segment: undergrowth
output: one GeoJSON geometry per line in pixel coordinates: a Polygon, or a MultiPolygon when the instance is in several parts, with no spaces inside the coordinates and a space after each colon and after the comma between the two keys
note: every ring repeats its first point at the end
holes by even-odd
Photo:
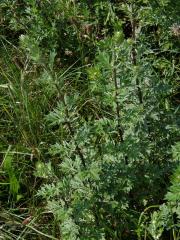
{"type": "Polygon", "coordinates": [[[35,239],[88,240],[128,240],[133,239],[176,240],[180,239],[180,219],[179,122],[179,14],[180,7],[178,1],[165,0],[157,1],[153,0],[99,1],[52,0],[36,1],[2,0],[0,6],[0,99],[0,239],[21,240],[35,239]]]}

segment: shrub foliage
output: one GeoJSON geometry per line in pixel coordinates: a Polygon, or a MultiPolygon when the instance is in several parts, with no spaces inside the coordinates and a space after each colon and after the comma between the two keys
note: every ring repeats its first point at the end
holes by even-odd
{"type": "Polygon", "coordinates": [[[169,0],[112,0],[80,0],[12,0],[1,0],[0,5],[0,82],[0,129],[1,139],[0,144],[1,168],[0,187],[1,221],[0,234],[5,239],[45,239],[84,240],[169,239],[178,240],[180,236],[179,228],[180,220],[179,121],[179,38],[180,34],[179,19],[180,3],[169,0]]]}

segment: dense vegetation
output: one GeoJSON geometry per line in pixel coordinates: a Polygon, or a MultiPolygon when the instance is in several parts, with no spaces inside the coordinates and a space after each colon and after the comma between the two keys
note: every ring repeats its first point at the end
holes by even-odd
{"type": "Polygon", "coordinates": [[[179,78],[180,2],[171,0],[0,0],[0,7],[0,211],[0,239],[7,240],[49,239],[72,240],[171,240],[180,240],[180,180],[179,101],[179,78]]]}

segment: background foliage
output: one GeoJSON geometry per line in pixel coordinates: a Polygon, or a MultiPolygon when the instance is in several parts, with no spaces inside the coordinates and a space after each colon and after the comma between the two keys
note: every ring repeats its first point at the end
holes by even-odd
{"type": "Polygon", "coordinates": [[[167,239],[179,240],[180,236],[179,228],[180,220],[180,179],[179,162],[180,158],[179,135],[179,19],[180,3],[169,0],[126,0],[122,1],[114,0],[95,1],[89,0],[25,0],[2,0],[0,4],[0,126],[1,139],[0,144],[0,190],[1,218],[0,236],[4,239],[39,239],[86,240],[167,239]]]}

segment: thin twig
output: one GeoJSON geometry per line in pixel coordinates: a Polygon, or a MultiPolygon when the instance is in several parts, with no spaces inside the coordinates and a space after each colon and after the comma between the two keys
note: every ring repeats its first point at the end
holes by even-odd
{"type": "MultiPolygon", "coordinates": [[[[59,87],[56,85],[57,90],[62,103],[63,103],[65,110],[65,115],[67,120],[66,123],[69,130],[72,138],[74,137],[74,130],[70,122],[69,121],[70,118],[69,113],[64,97],[65,96],[61,94],[59,90],[59,87]]],[[[75,140],[75,144],[76,150],[79,156],[84,167],[86,168],[85,158],[80,147],[79,146],[76,142],[75,140]]]]}
{"type": "MultiPolygon", "coordinates": [[[[132,56],[132,62],[135,67],[137,65],[137,61],[136,46],[136,29],[137,23],[135,17],[135,13],[134,6],[132,3],[132,19],[131,23],[132,27],[132,37],[134,44],[133,42],[132,54],[131,52],[132,56]]],[[[143,102],[142,92],[140,87],[139,85],[140,83],[138,77],[136,77],[136,84],[138,92],[138,96],[140,104],[144,103],[143,102]]]]}
{"type": "Polygon", "coordinates": [[[117,73],[115,63],[115,54],[113,54],[113,65],[112,74],[112,78],[114,82],[115,90],[115,97],[116,109],[117,119],[117,123],[118,131],[119,139],[122,143],[124,141],[123,136],[123,132],[120,120],[120,107],[118,99],[118,96],[119,92],[118,94],[119,89],[117,79],[117,73]]]}

